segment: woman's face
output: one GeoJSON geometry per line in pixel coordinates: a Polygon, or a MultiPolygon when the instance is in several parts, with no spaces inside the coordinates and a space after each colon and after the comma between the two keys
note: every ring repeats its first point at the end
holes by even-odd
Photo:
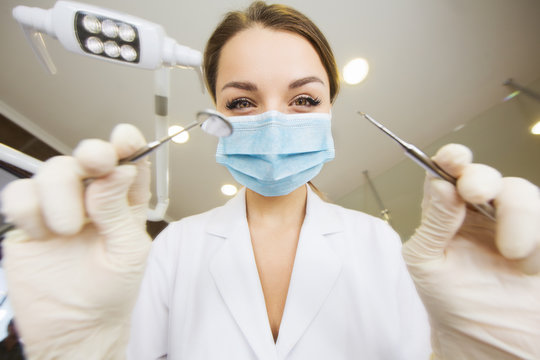
{"type": "Polygon", "coordinates": [[[273,30],[257,26],[238,33],[226,43],[222,50],[218,66],[216,84],[216,94],[217,110],[228,116],[236,116],[258,114],[275,109],[283,113],[330,112],[331,108],[328,76],[318,55],[310,43],[302,37],[290,32],[273,30]]]}

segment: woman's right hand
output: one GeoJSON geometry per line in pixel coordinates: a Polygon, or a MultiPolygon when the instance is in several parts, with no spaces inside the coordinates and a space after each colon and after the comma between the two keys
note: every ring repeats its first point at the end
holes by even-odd
{"type": "Polygon", "coordinates": [[[128,341],[130,316],[138,291],[151,241],[146,231],[146,209],[150,197],[149,186],[150,178],[148,161],[143,159],[134,164],[117,166],[118,159],[128,156],[145,144],[144,138],[137,128],[123,123],[114,129],[109,142],[94,139],[82,141],[71,156],[60,156],[48,160],[33,178],[15,181],[9,184],[2,193],[3,214],[18,228],[8,233],[3,243],[4,266],[8,284],[8,292],[20,334],[25,344],[26,355],[31,359],[120,359],[125,357],[125,347],[128,341]],[[86,178],[95,179],[85,187],[86,178]]]}

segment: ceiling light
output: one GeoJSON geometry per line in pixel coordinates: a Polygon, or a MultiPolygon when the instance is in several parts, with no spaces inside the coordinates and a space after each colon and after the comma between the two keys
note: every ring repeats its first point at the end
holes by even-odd
{"type": "Polygon", "coordinates": [[[539,122],[535,122],[537,123],[533,125],[531,129],[531,133],[534,135],[540,135],[540,121],[537,121],[539,122]]]}
{"type": "MultiPolygon", "coordinates": [[[[187,142],[189,139],[189,134],[186,130],[178,135],[174,137],[173,137],[172,141],[179,144],[187,142]]],[[[169,136],[182,130],[183,130],[183,127],[176,125],[172,125],[174,126],[169,127],[168,132],[169,136]]]]}
{"type": "Polygon", "coordinates": [[[357,84],[364,80],[367,75],[369,70],[369,66],[367,60],[361,58],[357,58],[352,60],[345,65],[343,69],[343,77],[346,83],[353,85],[357,84]]]}
{"type": "Polygon", "coordinates": [[[231,184],[226,184],[221,187],[221,191],[224,195],[231,196],[235,195],[237,192],[237,187],[231,184]]]}

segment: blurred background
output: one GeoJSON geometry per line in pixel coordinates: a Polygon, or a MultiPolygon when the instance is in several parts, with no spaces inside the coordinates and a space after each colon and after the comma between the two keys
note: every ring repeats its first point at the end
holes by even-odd
{"type": "MultiPolygon", "coordinates": [[[[284,2],[307,14],[326,35],[333,48],[340,70],[354,58],[364,58],[369,65],[369,72],[362,82],[352,86],[344,82],[333,110],[333,130],[337,157],[313,181],[335,203],[378,216],[387,214],[390,223],[405,241],[412,234],[419,221],[424,171],[404,156],[400,147],[357,114],[359,110],[368,113],[404,139],[418,146],[431,156],[445,143],[462,143],[473,149],[475,160],[498,168],[506,176],[520,176],[540,185],[540,135],[532,134],[532,126],[540,120],[540,102],[523,92],[515,93],[515,88],[502,84],[510,78],[534,93],[540,93],[540,2],[536,0],[387,0],[383,1],[349,0],[320,1],[293,0],[284,2]]],[[[45,36],[45,42],[58,70],[54,76],[47,73],[37,60],[11,13],[13,6],[22,5],[51,9],[55,0],[3,0],[0,6],[0,142],[43,160],[56,154],[69,154],[81,139],[107,137],[116,123],[129,122],[141,128],[148,140],[154,139],[154,71],[121,66],[68,52],[56,39],[45,36]]],[[[230,198],[219,190],[225,184],[237,185],[225,168],[216,164],[214,157],[217,139],[196,130],[191,132],[189,141],[170,146],[170,205],[164,220],[172,221],[219,206],[230,198]]],[[[227,0],[171,1],[87,0],[90,4],[124,12],[162,25],[168,35],[179,43],[202,51],[209,36],[225,12],[246,7],[250,1],[227,0]]],[[[199,80],[194,70],[173,69],[170,76],[169,123],[182,126],[191,122],[198,110],[213,107],[209,96],[201,92],[199,80]]],[[[7,337],[11,311],[0,266],[0,339],[7,337]]],[[[4,163],[0,172],[0,188],[13,179],[30,175],[4,163]]],[[[154,235],[167,223],[148,224],[154,235]]]]}
{"type": "MultiPolygon", "coordinates": [[[[540,93],[540,3],[536,0],[392,0],[380,1],[346,0],[324,1],[293,0],[284,2],[307,14],[325,33],[335,52],[340,70],[351,60],[359,57],[367,60],[370,69],[365,80],[355,85],[343,84],[333,110],[333,130],[336,147],[336,159],[326,165],[314,182],[333,202],[378,216],[382,210],[377,195],[390,216],[392,225],[405,241],[418,223],[424,172],[404,156],[397,145],[357,114],[358,110],[368,113],[400,136],[431,155],[443,144],[450,142],[464,143],[475,152],[475,160],[497,167],[506,176],[521,176],[540,184],[540,136],[531,134],[531,126],[540,119],[540,103],[522,92],[503,102],[515,89],[502,84],[509,79],[540,93]],[[371,178],[373,187],[366,184],[366,174],[371,178]]],[[[154,72],[105,62],[69,52],[55,39],[45,35],[45,42],[58,70],[56,75],[49,75],[38,62],[11,13],[13,6],[22,5],[50,8],[56,3],[52,0],[3,0],[0,4],[0,107],[3,144],[14,140],[21,129],[30,136],[11,145],[45,158],[55,152],[68,154],[84,137],[107,138],[114,125],[120,122],[130,122],[142,129],[148,140],[154,139],[154,72]]],[[[214,155],[217,139],[196,130],[191,132],[189,142],[170,146],[170,205],[165,218],[170,221],[201,212],[222,204],[230,198],[219,191],[223,184],[236,184],[225,168],[216,164],[214,155]]],[[[250,1],[228,0],[170,1],[90,0],[86,3],[128,13],[162,25],[168,35],[182,44],[202,51],[209,36],[225,12],[246,7],[250,1]]],[[[199,80],[194,70],[173,69],[170,76],[169,124],[187,125],[198,110],[213,107],[209,96],[201,92],[199,80]]]]}

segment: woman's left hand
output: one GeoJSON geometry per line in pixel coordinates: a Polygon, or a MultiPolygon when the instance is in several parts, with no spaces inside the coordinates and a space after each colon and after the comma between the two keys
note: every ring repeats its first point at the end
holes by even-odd
{"type": "Polygon", "coordinates": [[[537,186],[521,178],[503,178],[495,169],[479,164],[472,164],[470,152],[465,146],[451,144],[444,147],[433,158],[441,167],[458,179],[457,188],[445,181],[428,176],[426,181],[421,225],[403,248],[403,254],[412,278],[429,314],[432,331],[432,347],[436,359],[540,359],[540,191],[537,186]],[[496,222],[467,207],[465,201],[478,204],[492,202],[496,209],[496,222]]]}

